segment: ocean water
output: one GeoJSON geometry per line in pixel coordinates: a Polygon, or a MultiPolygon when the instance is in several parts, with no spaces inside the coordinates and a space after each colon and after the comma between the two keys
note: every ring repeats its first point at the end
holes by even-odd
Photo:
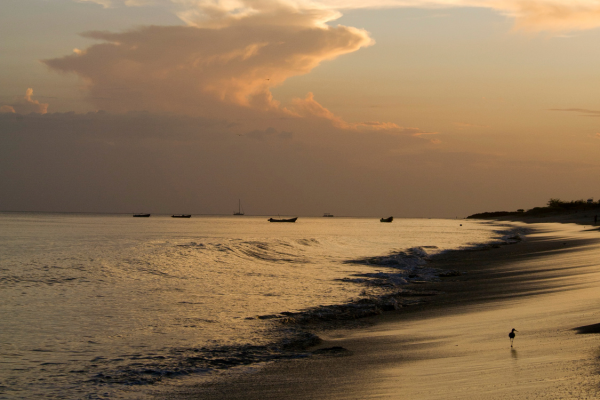
{"type": "Polygon", "coordinates": [[[216,217],[194,216],[190,219],[174,219],[164,215],[138,219],[127,215],[0,213],[0,399],[64,398],[68,399],[147,398],[156,386],[187,377],[210,374],[214,370],[293,356],[280,345],[298,333],[265,316],[284,313],[294,313],[320,306],[342,304],[374,294],[382,288],[365,284],[368,280],[387,278],[385,287],[399,287],[414,280],[436,280],[436,271],[427,270],[427,255],[504,240],[510,233],[510,227],[486,222],[431,219],[397,219],[389,225],[372,218],[301,218],[294,224],[267,223],[267,217],[216,217]]]}

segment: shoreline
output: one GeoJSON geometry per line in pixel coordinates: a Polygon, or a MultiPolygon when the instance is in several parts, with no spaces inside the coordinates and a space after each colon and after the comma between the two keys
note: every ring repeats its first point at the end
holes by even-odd
{"type": "MultiPolygon", "coordinates": [[[[283,360],[266,365],[251,373],[226,372],[212,382],[196,384],[185,383],[177,387],[164,387],[157,391],[160,398],[187,399],[267,399],[286,398],[311,399],[366,398],[376,392],[380,398],[433,398],[431,390],[425,396],[403,379],[402,390],[389,385],[414,370],[414,364],[428,365],[433,358],[437,362],[427,369],[428,375],[435,375],[435,369],[441,369],[434,380],[444,383],[445,369],[434,365],[444,365],[454,358],[443,355],[461,344],[451,347],[438,337],[423,341],[418,338],[422,333],[417,329],[413,334],[405,335],[406,326],[421,326],[426,332],[453,319],[466,319],[465,333],[471,331],[469,324],[476,324],[472,316],[483,309],[488,313],[504,315],[503,310],[515,302],[530,304],[549,296],[562,296],[569,291],[586,284],[564,277],[577,277],[585,267],[576,263],[548,268],[539,260],[572,258],[580,253],[600,252],[600,239],[595,232],[582,232],[580,227],[537,224],[523,242],[491,249],[447,253],[429,263],[428,267],[463,271],[463,275],[421,285],[411,284],[410,288],[442,292],[427,299],[427,303],[403,308],[401,312],[389,312],[365,319],[363,328],[318,331],[324,342],[312,349],[314,356],[305,359],[283,360]],[[380,382],[376,389],[368,389],[374,382],[380,382]],[[402,371],[390,375],[390,370],[402,371]],[[423,351],[430,356],[419,355],[423,351]]],[[[513,326],[507,326],[497,333],[506,348],[507,334],[513,326]]],[[[595,319],[582,319],[582,323],[571,328],[598,323],[599,316],[595,319]]],[[[460,398],[484,398],[475,392],[470,395],[463,393],[460,398]]],[[[504,381],[502,393],[513,386],[504,381]]],[[[516,353],[511,352],[510,360],[514,362],[516,353]]],[[[439,328],[439,335],[443,338],[445,330],[439,328]]],[[[511,397],[526,398],[511,392],[511,397]]],[[[517,335],[516,344],[524,340],[517,335]]],[[[417,386],[420,376],[412,380],[417,386]]],[[[484,344],[482,351],[489,351],[484,344]]],[[[432,381],[428,378],[422,385],[432,381]]],[[[596,277],[594,272],[585,272],[596,277]]]]}

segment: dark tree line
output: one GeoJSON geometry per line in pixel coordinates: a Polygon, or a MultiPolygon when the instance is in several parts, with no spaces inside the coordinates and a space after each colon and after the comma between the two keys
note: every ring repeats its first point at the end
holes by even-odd
{"type": "Polygon", "coordinates": [[[547,203],[547,207],[535,207],[526,211],[523,208],[516,211],[504,211],[486,212],[474,214],[466,218],[479,219],[484,219],[508,216],[541,216],[545,214],[558,214],[566,212],[572,212],[590,210],[596,210],[600,208],[600,200],[596,202],[592,201],[589,202],[584,199],[568,201],[563,201],[557,198],[551,198],[547,203]]]}

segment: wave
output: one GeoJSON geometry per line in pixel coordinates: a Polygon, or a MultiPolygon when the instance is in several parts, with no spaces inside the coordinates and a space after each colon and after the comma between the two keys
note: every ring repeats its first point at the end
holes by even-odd
{"type": "MultiPolygon", "coordinates": [[[[306,349],[319,343],[321,339],[310,331],[337,327],[341,325],[347,326],[348,322],[419,304],[440,293],[418,285],[460,275],[460,271],[435,268],[428,266],[431,259],[447,253],[434,246],[419,246],[381,256],[344,260],[344,264],[357,264],[378,269],[372,272],[357,273],[339,280],[364,287],[358,298],[350,299],[346,304],[321,305],[294,312],[285,311],[275,314],[251,316],[245,319],[264,321],[267,325],[272,342],[260,345],[250,343],[237,345],[171,349],[166,355],[126,356],[113,360],[96,361],[97,371],[88,381],[96,385],[150,385],[166,379],[201,374],[209,374],[215,371],[276,360],[306,357],[311,355],[306,349]]],[[[299,239],[286,241],[232,240],[227,243],[209,242],[202,243],[192,242],[178,246],[195,252],[222,253],[245,259],[273,262],[309,262],[310,258],[302,251],[302,247],[319,246],[319,241],[310,239],[299,239]]],[[[497,246],[518,243],[521,239],[521,232],[503,231],[500,239],[484,244],[465,246],[455,251],[475,251],[497,246]]]]}
{"type": "Polygon", "coordinates": [[[164,355],[149,355],[143,356],[138,354],[126,355],[110,360],[100,356],[93,360],[97,367],[94,375],[86,381],[95,385],[146,385],[158,383],[165,379],[201,374],[208,374],[212,372],[241,366],[283,359],[303,358],[307,356],[305,350],[320,343],[321,339],[314,334],[301,331],[289,332],[272,343],[264,345],[254,345],[250,344],[192,348],[174,348],[164,355]]]}
{"type": "Polygon", "coordinates": [[[219,255],[225,255],[252,261],[261,261],[277,263],[290,263],[295,264],[312,262],[311,257],[306,253],[306,248],[311,247],[319,246],[320,242],[316,239],[276,240],[246,240],[235,239],[225,242],[210,242],[202,243],[192,242],[185,244],[180,244],[176,247],[184,248],[203,253],[210,258],[219,258],[220,262],[228,261],[219,255]]]}

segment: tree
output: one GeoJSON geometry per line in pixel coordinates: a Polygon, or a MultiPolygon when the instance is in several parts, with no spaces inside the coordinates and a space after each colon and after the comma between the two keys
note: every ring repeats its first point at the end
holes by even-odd
{"type": "Polygon", "coordinates": [[[556,198],[551,198],[547,203],[548,206],[554,208],[560,207],[563,203],[560,199],[556,198]]]}

